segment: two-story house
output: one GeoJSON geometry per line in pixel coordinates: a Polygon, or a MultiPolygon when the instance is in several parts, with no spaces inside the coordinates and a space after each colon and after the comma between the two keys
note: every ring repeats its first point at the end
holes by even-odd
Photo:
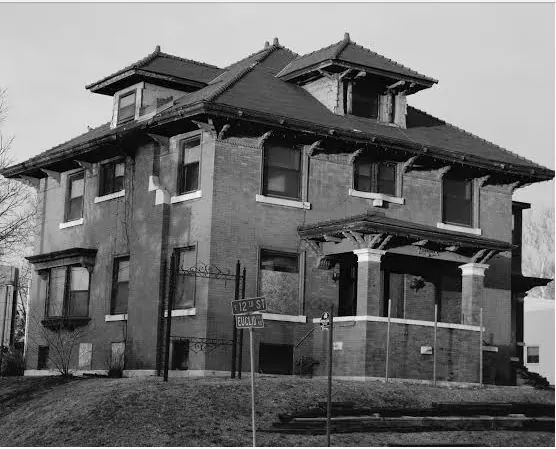
{"type": "MultiPolygon", "coordinates": [[[[389,325],[389,377],[431,380],[433,371],[432,340],[436,332],[436,376],[439,381],[478,382],[482,345],[485,382],[513,383],[511,361],[519,352],[519,295],[543,280],[525,278],[512,267],[514,224],[520,222],[522,206],[511,203],[515,188],[553,178],[554,172],[408,105],[410,96],[438,82],[352,42],[347,34],[339,43],[301,56],[275,42],[224,69],[156,51],[144,59],[86,87],[92,92],[114,98],[110,122],[3,171],[4,176],[31,183],[38,188],[41,215],[34,256],[28,258],[34,266],[28,335],[40,329],[83,329],[73,367],[86,370],[105,370],[109,358],[123,353],[128,373],[154,373],[162,367],[169,295],[172,291],[170,368],[199,374],[229,371],[233,329],[230,302],[234,295],[234,283],[217,277],[187,276],[208,266],[233,273],[237,259],[246,270],[245,296],[266,296],[265,328],[256,330],[255,359],[260,372],[290,373],[302,357],[323,362],[313,368],[316,375],[324,373],[325,338],[318,325],[323,311],[334,310],[334,375],[361,378],[384,377],[386,359],[386,334],[389,325]],[[169,268],[171,255],[175,253],[181,271],[170,279],[169,268]]],[[[48,367],[48,342],[28,338],[26,356],[27,372],[48,367]]]]}

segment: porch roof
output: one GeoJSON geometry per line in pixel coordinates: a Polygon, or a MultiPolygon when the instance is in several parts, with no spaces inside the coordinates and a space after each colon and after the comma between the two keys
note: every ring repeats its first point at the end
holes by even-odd
{"type": "Polygon", "coordinates": [[[341,219],[310,224],[298,227],[298,233],[301,238],[307,241],[312,241],[318,244],[345,238],[351,239],[361,246],[385,250],[390,247],[411,244],[424,247],[431,246],[443,247],[446,251],[469,253],[477,261],[486,259],[499,252],[512,250],[514,245],[503,241],[441,229],[432,226],[415,223],[385,216],[383,213],[369,212],[365,214],[357,215],[341,219]]]}

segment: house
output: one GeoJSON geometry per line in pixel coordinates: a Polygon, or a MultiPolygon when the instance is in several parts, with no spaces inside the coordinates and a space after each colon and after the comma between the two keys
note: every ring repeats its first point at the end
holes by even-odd
{"type": "Polygon", "coordinates": [[[537,373],[545,377],[553,386],[555,382],[555,327],[554,300],[527,296],[524,302],[524,343],[523,347],[524,351],[524,365],[529,371],[537,373]]]}
{"type": "Polygon", "coordinates": [[[131,375],[160,372],[168,348],[171,371],[193,374],[227,373],[234,330],[230,304],[236,284],[223,274],[233,274],[238,260],[245,269],[245,297],[266,296],[265,327],[254,332],[257,371],[288,374],[308,361],[314,375],[324,375],[326,339],[318,324],[323,311],[334,311],[334,375],[361,379],[385,376],[387,336],[390,378],[432,380],[478,383],[482,357],[484,382],[513,383],[523,340],[519,298],[544,280],[521,275],[518,227],[525,204],[512,202],[512,192],[521,186],[552,179],[555,172],[408,105],[414,93],[433,87],[437,81],[352,42],[347,33],[341,41],[306,55],[298,55],[275,40],[256,53],[223,68],[163,53],[159,47],[145,58],[87,86],[91,92],[113,97],[112,119],[108,123],[3,171],[2,175],[29,183],[37,187],[41,212],[35,254],[28,258],[34,268],[26,358],[28,374],[48,368],[49,348],[47,341],[29,337],[47,328],[54,332],[82,330],[72,365],[83,370],[105,370],[110,361],[125,354],[125,367],[131,375]],[[165,345],[168,303],[172,303],[170,346],[165,345]],[[178,264],[170,277],[171,259],[178,264]]]}

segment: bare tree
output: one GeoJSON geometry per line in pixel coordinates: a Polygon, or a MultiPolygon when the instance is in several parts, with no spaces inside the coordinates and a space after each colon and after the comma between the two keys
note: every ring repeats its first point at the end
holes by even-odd
{"type": "MultiPolygon", "coordinates": [[[[13,263],[31,245],[34,232],[34,220],[36,208],[35,190],[21,182],[13,179],[7,179],[0,175],[0,261],[9,261],[13,263]]],[[[7,95],[5,89],[0,88],[0,170],[10,165],[14,162],[10,154],[10,148],[15,138],[5,136],[2,132],[2,126],[7,116],[7,95]]]]}
{"type": "MultiPolygon", "coordinates": [[[[554,209],[546,207],[533,210],[528,214],[524,214],[522,251],[523,259],[523,269],[525,275],[554,279],[555,270],[554,247],[555,242],[554,237],[554,209]]],[[[546,286],[538,287],[530,291],[530,295],[550,299],[554,299],[555,291],[554,280],[546,286]]]]}

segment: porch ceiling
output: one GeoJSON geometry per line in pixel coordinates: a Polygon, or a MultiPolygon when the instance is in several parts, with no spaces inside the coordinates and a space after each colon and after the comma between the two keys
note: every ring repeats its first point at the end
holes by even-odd
{"type": "Polygon", "coordinates": [[[323,242],[332,242],[339,243],[345,239],[351,240],[356,248],[371,248],[381,250],[386,250],[401,246],[410,245],[440,251],[447,251],[469,257],[475,262],[485,262],[496,253],[512,250],[513,245],[506,242],[447,230],[388,217],[382,214],[373,212],[331,221],[321,222],[298,227],[298,233],[301,238],[318,250],[323,242]]]}

